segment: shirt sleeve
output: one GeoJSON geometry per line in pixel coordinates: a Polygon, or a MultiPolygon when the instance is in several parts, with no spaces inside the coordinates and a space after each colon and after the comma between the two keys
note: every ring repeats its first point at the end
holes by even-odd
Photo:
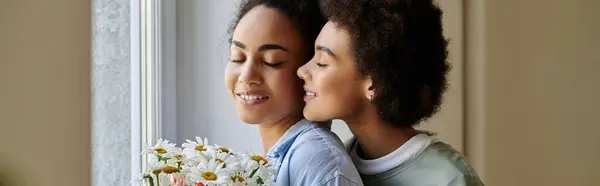
{"type": "Polygon", "coordinates": [[[339,185],[343,186],[347,185],[352,186],[359,185],[362,181],[359,174],[352,161],[343,148],[343,144],[332,144],[332,142],[327,140],[318,133],[311,135],[306,135],[301,138],[297,139],[297,146],[291,149],[288,155],[290,157],[289,172],[290,186],[309,186],[330,185],[335,186],[339,185]]]}

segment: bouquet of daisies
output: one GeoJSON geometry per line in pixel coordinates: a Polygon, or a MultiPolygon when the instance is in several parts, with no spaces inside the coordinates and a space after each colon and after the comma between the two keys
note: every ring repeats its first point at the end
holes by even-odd
{"type": "Polygon", "coordinates": [[[203,186],[232,185],[238,186],[253,185],[275,185],[271,181],[275,173],[275,168],[268,159],[250,151],[240,152],[216,145],[208,145],[206,138],[196,137],[196,141],[187,140],[180,148],[166,140],[159,139],[156,145],[152,146],[146,144],[142,152],[143,155],[148,155],[148,169],[132,180],[139,182],[147,186],[203,186]]]}

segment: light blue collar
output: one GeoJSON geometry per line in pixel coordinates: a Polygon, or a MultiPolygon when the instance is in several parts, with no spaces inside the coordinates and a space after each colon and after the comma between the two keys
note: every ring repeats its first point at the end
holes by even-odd
{"type": "Polygon", "coordinates": [[[286,132],[276,143],[269,151],[266,156],[277,159],[280,157],[284,157],[293,143],[299,135],[308,129],[315,126],[320,127],[324,127],[331,128],[331,121],[323,122],[319,122],[319,123],[305,119],[302,119],[291,127],[286,132]]]}
{"type": "MultiPolygon", "coordinates": [[[[311,121],[304,119],[302,119],[287,130],[283,136],[275,143],[266,155],[270,159],[274,160],[275,162],[277,173],[278,174],[285,157],[292,145],[296,140],[298,136],[308,129],[315,127],[320,127],[331,128],[331,121],[319,123],[311,121]]],[[[274,177],[272,181],[276,182],[278,177],[274,177]]]]}

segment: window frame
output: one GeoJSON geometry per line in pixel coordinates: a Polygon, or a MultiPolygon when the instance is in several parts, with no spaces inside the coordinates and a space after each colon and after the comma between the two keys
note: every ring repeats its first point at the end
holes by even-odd
{"type": "Polygon", "coordinates": [[[176,144],[176,75],[175,41],[176,1],[148,0],[132,0],[130,9],[131,67],[131,163],[132,178],[146,169],[148,156],[142,156],[141,152],[144,144],[154,144],[159,138],[168,139],[176,144]]]}

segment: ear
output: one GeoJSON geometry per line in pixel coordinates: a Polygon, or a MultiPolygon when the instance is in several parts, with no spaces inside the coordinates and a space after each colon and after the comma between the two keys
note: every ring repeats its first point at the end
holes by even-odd
{"type": "Polygon", "coordinates": [[[363,80],[363,87],[362,89],[364,93],[366,99],[372,102],[372,100],[375,96],[375,89],[372,78],[370,75],[363,80]]]}

